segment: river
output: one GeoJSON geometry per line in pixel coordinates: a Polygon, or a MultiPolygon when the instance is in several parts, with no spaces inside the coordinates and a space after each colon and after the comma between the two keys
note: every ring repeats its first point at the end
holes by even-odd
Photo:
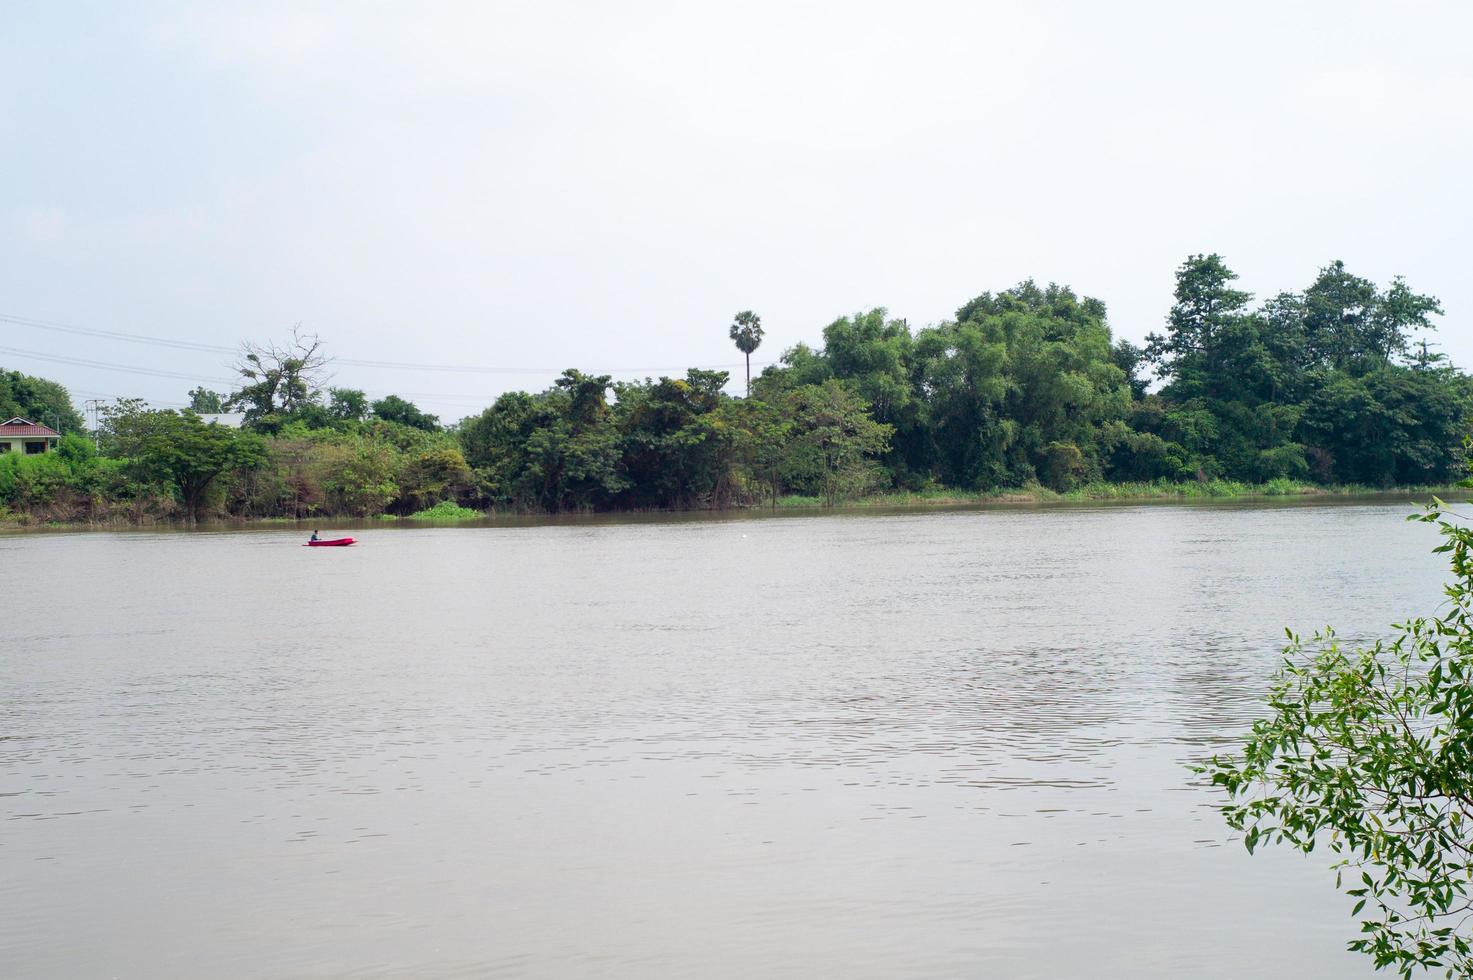
{"type": "Polygon", "coordinates": [[[1411,504],[1074,506],[789,517],[732,516],[359,530],[353,549],[302,549],[302,529],[0,534],[0,974],[12,978],[752,977],[1356,977],[1372,971],[1343,947],[1356,928],[1324,856],[1241,848],[1186,765],[1234,741],[1258,711],[1287,627],[1335,626],[1350,639],[1385,635],[1387,623],[1434,608],[1445,573],[1432,527],[1404,522],[1411,504]]]}

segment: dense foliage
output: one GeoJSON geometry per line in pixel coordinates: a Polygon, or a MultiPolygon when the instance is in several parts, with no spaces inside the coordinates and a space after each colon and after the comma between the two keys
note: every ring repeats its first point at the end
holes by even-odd
{"type": "Polygon", "coordinates": [[[1343,648],[1331,632],[1316,636],[1310,650],[1294,635],[1269,700],[1270,717],[1256,723],[1241,755],[1214,759],[1204,771],[1231,796],[1223,811],[1230,825],[1241,832],[1250,852],[1260,843],[1283,843],[1307,852],[1320,845],[1339,857],[1337,880],[1356,901],[1351,914],[1361,916],[1361,935],[1348,945],[1407,976],[1424,968],[1443,968],[1449,976],[1473,976],[1473,621],[1473,531],[1444,516],[1437,505],[1420,519],[1439,523],[1454,574],[1441,615],[1401,624],[1394,640],[1357,651],[1343,648]]]}
{"type": "MultiPolygon", "coordinates": [[[[181,422],[179,441],[204,455],[198,478],[161,459],[162,447],[120,438],[134,423],[115,413],[102,451],[126,481],[100,489],[90,470],[62,480],[0,483],[0,506],[23,512],[91,517],[125,502],[131,510],[253,516],[412,514],[441,504],[538,510],[687,508],[747,505],[792,495],[826,503],[875,491],[975,493],[1028,486],[1066,492],[1083,485],[1353,484],[1383,486],[1447,483],[1460,471],[1473,402],[1471,380],[1415,339],[1441,311],[1437,299],[1415,293],[1399,278],[1384,290],[1332,263],[1301,293],[1280,293],[1255,307],[1219,255],[1196,255],[1181,265],[1166,328],[1141,347],[1113,339],[1103,303],[1061,286],[1026,283],[961,305],[953,319],[917,330],[877,309],[839,318],[825,328],[821,348],[798,344],[751,382],[745,399],[727,395],[728,373],[693,369],[685,377],[623,382],[570,369],[546,391],[505,393],[484,411],[449,428],[404,398],[324,386],[328,359],[318,338],[296,330],[285,344],[245,345],[236,365],[241,387],[228,395],[199,388],[189,393],[192,411],[239,410],[247,421],[239,452],[181,422]]],[[[0,373],[0,400],[76,432],[82,425],[60,385],[0,373]]],[[[748,357],[764,338],[760,317],[743,310],[728,328],[732,341],[748,357]]],[[[12,462],[18,473],[57,464],[12,462]]]]}
{"type": "Polygon", "coordinates": [[[74,406],[66,389],[56,382],[13,371],[0,370],[0,422],[18,416],[39,424],[48,425],[63,433],[81,433],[84,429],[83,420],[74,406]]]}
{"type": "Polygon", "coordinates": [[[80,520],[198,518],[219,515],[253,518],[300,518],[331,514],[361,518],[386,513],[410,515],[443,502],[476,502],[475,477],[466,464],[455,435],[375,418],[339,419],[315,428],[298,418],[269,420],[266,432],[205,423],[192,411],[151,410],[139,402],[126,400],[111,407],[104,415],[98,451],[91,440],[69,434],[61,440],[58,452],[31,456],[12,453],[0,455],[0,507],[35,519],[80,520]]]}
{"type": "Polygon", "coordinates": [[[1331,263],[1303,293],[1282,293],[1251,311],[1249,295],[1230,287],[1236,277],[1216,255],[1191,257],[1178,272],[1176,295],[1166,334],[1150,336],[1145,354],[1166,384],[1158,397],[1145,397],[1129,419],[1136,430],[1157,434],[1178,447],[1182,464],[1203,474],[1257,480],[1280,476],[1383,486],[1444,481],[1459,470],[1470,409],[1469,380],[1423,348],[1413,356],[1412,332],[1431,328],[1430,316],[1442,312],[1436,298],[1413,294],[1399,278],[1385,291],[1346,272],[1342,263],[1331,263]]]}

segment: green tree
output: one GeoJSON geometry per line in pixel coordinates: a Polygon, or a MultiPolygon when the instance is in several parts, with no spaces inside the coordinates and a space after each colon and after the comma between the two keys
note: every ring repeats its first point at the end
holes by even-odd
{"type": "Polygon", "coordinates": [[[1256,722],[1241,754],[1215,758],[1201,770],[1229,794],[1223,813],[1251,852],[1262,843],[1285,844],[1308,853],[1321,846],[1337,856],[1337,883],[1354,899],[1361,934],[1347,945],[1407,977],[1426,968],[1443,968],[1449,976],[1473,976],[1473,834],[1473,555],[1473,531],[1444,513],[1439,500],[1419,519],[1438,524],[1453,571],[1439,616],[1413,619],[1396,627],[1396,639],[1357,650],[1345,649],[1331,631],[1319,634],[1308,645],[1293,634],[1269,698],[1269,717],[1256,722]]]}
{"type": "Polygon", "coordinates": [[[905,320],[891,318],[883,307],[837,319],[825,328],[823,357],[827,368],[806,378],[796,371],[794,380],[800,384],[821,383],[830,376],[845,381],[867,404],[874,420],[894,427],[891,446],[883,461],[892,482],[898,485],[923,484],[929,476],[933,454],[925,423],[924,400],[915,383],[916,361],[914,339],[905,320]]]}
{"type": "Polygon", "coordinates": [[[1303,448],[1293,439],[1300,412],[1291,401],[1305,389],[1303,370],[1306,358],[1303,298],[1281,293],[1257,311],[1248,310],[1250,294],[1230,287],[1236,276],[1219,255],[1191,256],[1177,271],[1176,301],[1168,317],[1168,333],[1148,337],[1147,353],[1167,383],[1161,394],[1169,407],[1160,435],[1183,448],[1188,470],[1201,478],[1228,477],[1249,480],[1302,476],[1307,470],[1303,448]]]}
{"type": "Polygon", "coordinates": [[[757,399],[744,399],[727,403],[717,412],[703,418],[701,423],[722,430],[731,442],[733,468],[741,473],[733,479],[747,489],[749,498],[759,500],[766,496],[775,509],[786,479],[801,474],[795,457],[793,432],[795,423],[786,410],[786,405],[757,399]]]}
{"type": "MultiPolygon", "coordinates": [[[[1435,296],[1413,293],[1406,285],[1402,276],[1396,276],[1388,289],[1378,294],[1376,304],[1367,332],[1368,348],[1383,360],[1389,362],[1394,355],[1408,355],[1411,347],[1411,336],[1415,331],[1436,329],[1430,316],[1443,314],[1441,303],[1435,296]]],[[[1425,339],[1421,354],[1426,355],[1425,339]]]]}
{"type": "Polygon", "coordinates": [[[1304,326],[1309,357],[1312,363],[1339,369],[1367,356],[1375,356],[1386,342],[1375,328],[1377,294],[1373,282],[1350,274],[1342,261],[1337,260],[1321,270],[1315,281],[1304,293],[1304,326]]]}
{"type": "Polygon", "coordinates": [[[226,407],[244,409],[247,424],[262,431],[276,432],[297,413],[320,402],[320,387],[326,375],[328,361],[319,338],[314,334],[304,333],[298,324],[293,330],[290,340],[281,346],[272,341],[265,344],[245,343],[242,347],[235,369],[244,383],[226,399],[226,407]]]}
{"type": "Polygon", "coordinates": [[[868,489],[875,457],[886,451],[894,427],[873,421],[868,412],[868,405],[842,382],[831,380],[823,384],[799,388],[788,397],[793,420],[792,433],[821,489],[825,505],[832,506],[846,493],[868,489]]]}
{"type": "Polygon", "coordinates": [[[217,478],[227,471],[257,467],[266,458],[265,445],[258,435],[213,423],[207,425],[193,412],[180,413],[169,410],[132,410],[125,405],[110,412],[108,420],[112,447],[121,453],[140,480],[159,483],[172,489],[190,521],[197,522],[203,514],[217,478]]]}
{"type": "Polygon", "coordinates": [[[1147,336],[1146,356],[1157,365],[1158,375],[1178,383],[1189,383],[1201,368],[1204,356],[1224,329],[1244,316],[1252,297],[1250,293],[1234,289],[1230,284],[1238,278],[1218,253],[1191,255],[1176,272],[1175,302],[1168,316],[1166,335],[1153,333],[1147,336]]]}
{"type": "Polygon", "coordinates": [[[629,484],[619,498],[619,505],[639,508],[709,506],[726,501],[731,489],[732,433],[720,424],[707,424],[707,418],[729,401],[722,391],[729,378],[728,372],[691,369],[683,379],[662,378],[657,382],[647,381],[615,385],[616,400],[613,415],[622,440],[620,469],[629,484]]]}
{"type": "Polygon", "coordinates": [[[534,508],[542,505],[541,496],[534,490],[530,476],[531,459],[528,448],[533,435],[541,429],[559,424],[562,420],[564,404],[561,396],[548,392],[536,394],[517,391],[505,393],[479,415],[462,421],[457,432],[466,460],[478,476],[483,492],[490,501],[522,509],[534,508]]]}
{"type": "Polygon", "coordinates": [[[1140,376],[1140,371],[1148,363],[1145,349],[1126,340],[1121,339],[1116,341],[1111,351],[1111,360],[1124,374],[1131,391],[1133,400],[1139,400],[1145,397],[1149,386],[1149,379],[1140,376]]]}
{"type": "Polygon", "coordinates": [[[783,352],[780,366],[769,367],[757,379],[757,397],[779,400],[788,392],[807,384],[820,384],[835,376],[825,349],[815,349],[801,342],[783,352]]]}
{"type": "Polygon", "coordinates": [[[729,331],[730,338],[735,344],[738,350],[744,354],[746,359],[746,389],[749,396],[751,392],[750,358],[752,353],[756,351],[762,342],[763,334],[760,317],[752,311],[746,310],[736,314],[729,331]]]}
{"type": "Polygon", "coordinates": [[[445,501],[458,501],[469,489],[473,482],[473,474],[460,449],[454,445],[440,445],[421,452],[406,460],[399,478],[399,493],[393,509],[402,513],[413,513],[445,501]]]}
{"type": "Polygon", "coordinates": [[[190,403],[188,409],[200,414],[220,414],[225,412],[224,403],[225,396],[212,390],[199,386],[189,392],[190,403]]]}
{"type": "Polygon", "coordinates": [[[18,416],[40,424],[48,425],[64,433],[78,433],[84,431],[84,422],[74,406],[66,388],[56,382],[15,371],[0,370],[0,422],[18,416]]]}
{"type": "Polygon", "coordinates": [[[558,413],[554,423],[534,431],[526,445],[527,467],[522,479],[543,508],[551,511],[596,509],[607,504],[630,485],[621,471],[621,439],[606,399],[612,381],[608,375],[594,376],[570,368],[554,384],[549,396],[558,413]]]}
{"type": "Polygon", "coordinates": [[[326,502],[332,510],[358,517],[368,517],[382,513],[401,493],[399,478],[403,465],[402,455],[393,445],[381,439],[358,435],[317,444],[311,458],[321,470],[321,485],[327,497],[326,502]]]}
{"type": "Polygon", "coordinates": [[[593,426],[609,418],[610,412],[607,400],[607,395],[611,385],[611,378],[607,375],[593,376],[574,369],[568,369],[554,383],[553,390],[566,395],[565,412],[568,419],[579,427],[593,426]]]}
{"type": "Polygon", "coordinates": [[[1003,485],[1008,479],[1004,455],[1016,435],[1016,427],[1003,414],[1003,404],[1010,386],[1007,343],[1000,321],[994,317],[946,323],[920,331],[915,338],[918,381],[928,397],[926,420],[935,455],[935,474],[942,484],[959,487],[978,488],[1003,485]]]}
{"type": "Polygon", "coordinates": [[[1463,436],[1473,424],[1473,390],[1467,377],[1449,368],[1422,370],[1387,364],[1359,375],[1343,372],[1330,372],[1305,401],[1298,433],[1318,461],[1318,477],[1324,481],[1382,486],[1426,484],[1453,478],[1464,466],[1463,436]]]}
{"type": "Polygon", "coordinates": [[[1151,481],[1182,478],[1183,473],[1183,461],[1179,446],[1169,443],[1155,432],[1137,430],[1125,421],[1116,421],[1102,427],[1100,446],[1103,455],[1106,477],[1120,481],[1151,481]]]}
{"type": "Polygon", "coordinates": [[[370,409],[366,394],[362,390],[336,387],[331,387],[329,391],[328,413],[335,421],[355,423],[367,420],[370,409]]]}
{"type": "Polygon", "coordinates": [[[546,391],[535,395],[518,392],[505,394],[480,416],[463,421],[458,434],[467,459],[479,478],[490,501],[549,511],[608,508],[631,484],[622,471],[622,437],[606,399],[612,379],[569,369],[546,391]]]}
{"type": "Polygon", "coordinates": [[[1054,283],[1043,288],[1028,280],[999,294],[985,293],[959,308],[956,320],[919,331],[915,336],[911,379],[928,437],[922,444],[932,455],[934,474],[944,484],[977,489],[1026,483],[1038,479],[1057,482],[1061,488],[1101,474],[1104,428],[1124,418],[1133,402],[1128,372],[1116,363],[1118,355],[1105,319],[1105,304],[1054,283]]]}
{"type": "Polygon", "coordinates": [[[422,411],[412,403],[396,395],[390,395],[372,403],[373,415],[380,420],[391,422],[430,432],[440,430],[439,417],[422,411]]]}
{"type": "Polygon", "coordinates": [[[28,511],[44,510],[56,504],[67,488],[72,474],[65,460],[55,453],[28,455],[16,453],[0,454],[0,504],[28,511]]]}

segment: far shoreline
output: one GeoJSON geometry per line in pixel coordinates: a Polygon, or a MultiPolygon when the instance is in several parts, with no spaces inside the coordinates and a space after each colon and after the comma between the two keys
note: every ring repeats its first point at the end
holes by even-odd
{"type": "Polygon", "coordinates": [[[365,518],[346,515],[311,515],[299,518],[216,517],[196,523],[173,517],[152,517],[90,521],[45,521],[0,514],[0,533],[51,531],[220,531],[316,528],[372,529],[379,528],[522,527],[662,521],[714,521],[776,517],[848,516],[960,511],[1096,508],[1101,506],[1180,505],[1345,505],[1400,502],[1414,508],[1431,502],[1433,497],[1459,502],[1473,498],[1473,488],[1462,486],[1378,488],[1354,486],[1334,487],[1300,484],[1291,487],[1210,481],[1199,484],[1092,484],[1064,493],[1037,486],[970,493],[953,491],[890,492],[843,500],[830,507],[817,498],[784,495],[777,501],[743,507],[543,512],[504,510],[476,511],[458,508],[458,516],[380,515],[365,518]]]}

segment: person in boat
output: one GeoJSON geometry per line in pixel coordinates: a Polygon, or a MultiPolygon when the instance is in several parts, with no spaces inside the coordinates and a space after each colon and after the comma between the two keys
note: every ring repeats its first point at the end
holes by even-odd
{"type": "Polygon", "coordinates": [[[315,530],[314,529],[309,540],[312,542],[320,541],[319,531],[315,530]]]}

